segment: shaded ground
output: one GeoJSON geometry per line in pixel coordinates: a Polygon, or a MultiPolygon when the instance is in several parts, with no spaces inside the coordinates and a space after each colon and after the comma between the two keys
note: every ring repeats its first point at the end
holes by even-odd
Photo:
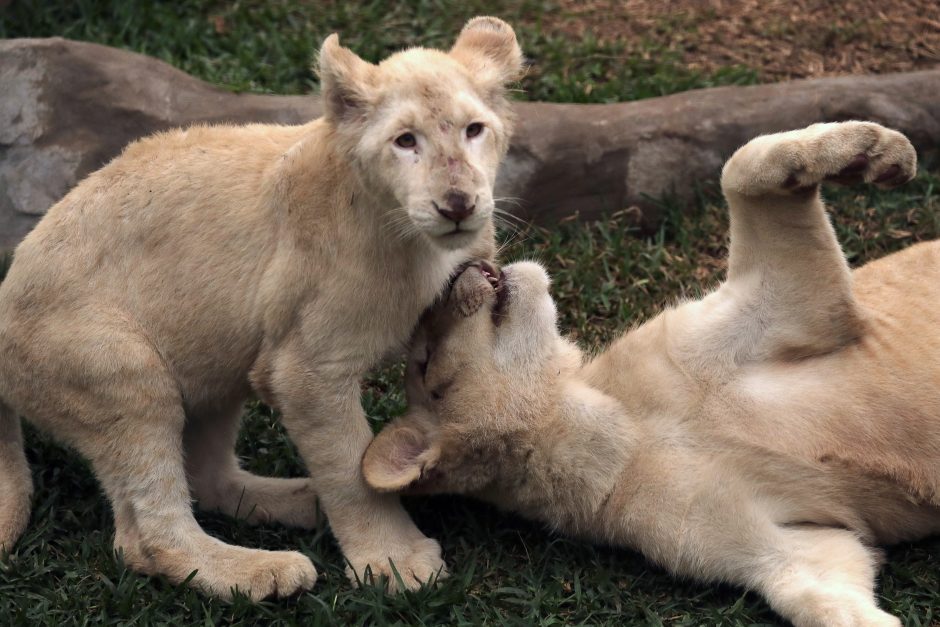
{"type": "Polygon", "coordinates": [[[710,73],[729,65],[741,65],[755,69],[763,82],[844,74],[881,73],[924,69],[940,63],[940,4],[935,0],[909,0],[889,3],[875,0],[836,2],[820,0],[676,0],[661,2],[654,0],[590,0],[586,2],[561,0],[564,10],[545,19],[545,26],[578,37],[595,37],[601,40],[623,42],[627,51],[641,54],[650,47],[650,41],[679,54],[682,61],[689,69],[710,73]]]}

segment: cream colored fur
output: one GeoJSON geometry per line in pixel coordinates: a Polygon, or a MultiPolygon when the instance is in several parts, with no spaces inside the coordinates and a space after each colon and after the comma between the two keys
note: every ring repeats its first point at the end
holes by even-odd
{"type": "Polygon", "coordinates": [[[317,523],[318,502],[356,575],[391,575],[391,559],[409,588],[443,572],[439,546],[415,527],[394,496],[368,490],[358,464],[372,435],[359,403],[361,376],[385,356],[404,348],[422,311],[436,299],[462,262],[493,255],[492,192],[497,166],[508,145],[511,122],[503,85],[520,74],[522,57],[511,27],[498,19],[481,17],[469,21],[449,53],[415,47],[373,66],[339,45],[335,34],[324,42],[319,61],[326,115],[303,126],[194,127],[160,134],[131,144],[121,156],[83,181],[51,210],[16,250],[14,263],[0,290],[0,548],[10,549],[28,521],[30,486],[17,414],[87,456],[114,508],[117,547],[132,568],[180,582],[198,568],[192,584],[211,594],[229,598],[235,587],[255,599],[311,588],[317,575],[309,559],[298,552],[253,550],[227,545],[205,534],[192,516],[191,494],[201,507],[247,518],[310,527],[317,523]],[[310,472],[310,478],[280,479],[255,476],[240,469],[233,449],[243,403],[252,390],[278,409],[310,472]],[[462,202],[460,217],[439,212],[462,202]]]}
{"type": "Polygon", "coordinates": [[[777,612],[799,626],[899,625],[898,620],[877,608],[873,592],[879,545],[917,538],[940,531],[940,242],[920,244],[850,272],[821,203],[817,186],[826,179],[877,181],[886,187],[906,182],[915,172],[915,152],[903,136],[872,123],[848,122],[761,137],[741,148],[725,166],[722,181],[732,216],[728,281],[706,298],[674,307],[625,335],[597,357],[589,360],[558,334],[547,275],[534,263],[507,266],[500,290],[508,290],[508,301],[499,306],[494,288],[476,267],[462,273],[448,298],[421,326],[408,373],[410,412],[384,429],[369,448],[363,460],[365,477],[376,489],[472,493],[576,535],[635,548],[676,575],[737,584],[761,593],[777,612]]]}

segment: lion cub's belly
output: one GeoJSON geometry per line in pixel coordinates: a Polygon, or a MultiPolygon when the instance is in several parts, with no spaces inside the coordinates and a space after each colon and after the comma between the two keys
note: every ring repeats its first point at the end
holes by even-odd
{"type": "Polygon", "coordinates": [[[703,406],[703,421],[724,435],[822,467],[846,469],[849,473],[895,483],[902,492],[928,503],[940,505],[940,384],[940,369],[937,358],[912,359],[895,345],[883,345],[877,334],[837,353],[801,361],[769,363],[746,366],[726,385],[707,397],[703,406]]]}

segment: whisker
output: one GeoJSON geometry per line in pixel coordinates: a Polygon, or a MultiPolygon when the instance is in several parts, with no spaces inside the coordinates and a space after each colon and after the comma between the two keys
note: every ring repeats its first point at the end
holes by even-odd
{"type": "Polygon", "coordinates": [[[522,229],[514,227],[511,229],[507,229],[511,235],[498,245],[495,255],[497,258],[500,256],[511,247],[522,245],[531,239],[533,235],[532,230],[528,228],[522,229]]]}
{"type": "Polygon", "coordinates": [[[494,222],[507,230],[514,232],[531,230],[532,224],[531,220],[526,220],[508,212],[502,211],[494,211],[494,222]]]}
{"type": "Polygon", "coordinates": [[[522,235],[524,230],[513,224],[512,223],[504,222],[497,217],[494,217],[494,223],[499,233],[508,235],[508,239],[512,239],[522,235]]]}
{"type": "Polygon", "coordinates": [[[494,199],[494,210],[506,213],[508,209],[500,205],[510,205],[514,209],[518,209],[523,206],[523,202],[521,198],[507,197],[503,197],[494,199]]]}
{"type": "Polygon", "coordinates": [[[522,198],[513,198],[508,196],[504,198],[497,198],[493,200],[493,212],[519,221],[524,222],[521,218],[505,208],[500,206],[500,203],[512,204],[513,209],[519,209],[522,205],[522,198]]]}
{"type": "Polygon", "coordinates": [[[383,215],[383,226],[396,237],[400,240],[406,241],[412,238],[418,234],[417,228],[402,207],[397,207],[392,209],[385,211],[383,215]]]}
{"type": "Polygon", "coordinates": [[[507,220],[513,220],[521,226],[528,226],[530,222],[522,218],[509,211],[499,208],[494,208],[493,213],[498,216],[502,219],[507,220]]]}

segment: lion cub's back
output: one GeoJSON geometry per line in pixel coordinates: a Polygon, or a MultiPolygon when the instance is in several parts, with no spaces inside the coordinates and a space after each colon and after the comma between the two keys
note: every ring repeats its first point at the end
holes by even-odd
{"type": "Polygon", "coordinates": [[[216,356],[213,351],[239,338],[246,354],[259,331],[253,308],[260,278],[277,243],[271,203],[264,201],[267,174],[281,160],[277,158],[304,134],[306,127],[253,126],[237,127],[198,127],[161,133],[131,144],[119,157],[84,180],[52,208],[16,250],[12,266],[0,289],[0,338],[34,337],[34,330],[46,328],[48,315],[55,320],[103,317],[135,320],[167,354],[216,356]]]}
{"type": "Polygon", "coordinates": [[[202,224],[221,218],[231,219],[256,208],[264,176],[278,156],[300,137],[303,127],[251,125],[240,127],[218,126],[199,126],[162,132],[131,143],[118,157],[82,181],[50,210],[24,242],[28,247],[83,238],[114,243],[132,233],[145,239],[148,233],[170,227],[198,228],[202,224]]]}
{"type": "Polygon", "coordinates": [[[47,284],[57,290],[95,282],[100,283],[110,274],[142,273],[146,265],[172,267],[187,264],[187,260],[206,259],[256,248],[260,244],[249,240],[271,230],[261,228],[267,219],[261,199],[264,177],[283,152],[303,134],[305,127],[251,125],[239,127],[201,126],[158,133],[130,144],[117,158],[87,177],[54,206],[16,249],[14,264],[3,286],[8,294],[25,275],[30,277],[33,290],[47,284]]]}
{"type": "MultiPolygon", "coordinates": [[[[936,395],[940,395],[940,240],[918,244],[865,265],[853,272],[853,291],[868,320],[867,331],[860,344],[860,355],[864,358],[876,358],[890,364],[907,386],[919,380],[936,395]]],[[[931,412],[940,424],[940,404],[931,412]]]]}
{"type": "Polygon", "coordinates": [[[890,312],[903,319],[910,318],[909,322],[914,323],[940,320],[940,239],[917,244],[869,263],[855,270],[853,274],[853,288],[857,298],[864,306],[877,311],[890,312]]]}

